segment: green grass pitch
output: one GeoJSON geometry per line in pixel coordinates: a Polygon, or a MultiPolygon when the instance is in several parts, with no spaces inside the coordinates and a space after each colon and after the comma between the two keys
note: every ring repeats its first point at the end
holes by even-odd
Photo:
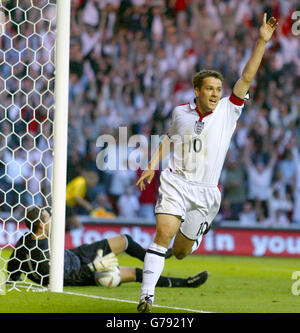
{"type": "MultiPolygon", "coordinates": [[[[209,271],[209,278],[204,286],[197,288],[156,288],[155,306],[151,309],[153,313],[191,313],[203,311],[217,313],[300,313],[300,295],[294,295],[292,291],[292,285],[297,281],[292,279],[293,272],[300,271],[300,259],[282,258],[223,256],[206,256],[198,255],[188,257],[180,261],[174,258],[166,260],[164,275],[183,277],[191,276],[205,269],[209,271]]],[[[0,313],[131,313],[135,313],[140,291],[140,283],[126,283],[119,287],[110,289],[98,287],[65,287],[63,293],[12,291],[0,296],[0,313]]],[[[123,254],[119,259],[120,265],[142,267],[142,262],[123,254]]]]}

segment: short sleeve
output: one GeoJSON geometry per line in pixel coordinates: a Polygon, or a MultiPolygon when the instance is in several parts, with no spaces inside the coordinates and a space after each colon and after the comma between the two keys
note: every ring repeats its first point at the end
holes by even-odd
{"type": "Polygon", "coordinates": [[[229,98],[228,99],[228,106],[231,112],[232,110],[233,112],[232,116],[235,118],[236,121],[239,118],[242,112],[242,110],[244,106],[244,99],[242,99],[238,97],[232,92],[229,98]]]}

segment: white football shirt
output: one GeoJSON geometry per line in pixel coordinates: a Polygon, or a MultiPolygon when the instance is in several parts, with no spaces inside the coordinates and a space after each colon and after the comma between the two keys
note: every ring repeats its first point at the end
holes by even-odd
{"type": "Polygon", "coordinates": [[[168,168],[173,172],[183,177],[189,181],[200,183],[204,185],[217,186],[228,149],[230,144],[231,138],[236,127],[236,123],[242,111],[245,101],[237,97],[232,93],[230,97],[225,97],[220,100],[215,110],[202,117],[194,101],[175,107],[172,113],[172,120],[168,135],[170,139],[174,142],[174,151],[173,156],[169,159],[168,168]]]}

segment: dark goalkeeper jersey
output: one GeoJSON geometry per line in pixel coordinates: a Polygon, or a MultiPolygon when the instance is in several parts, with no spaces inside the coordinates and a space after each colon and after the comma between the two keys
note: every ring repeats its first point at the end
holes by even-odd
{"type": "MultiPolygon", "coordinates": [[[[45,286],[49,284],[50,257],[49,248],[49,241],[47,238],[39,240],[32,238],[30,233],[25,233],[18,241],[8,263],[7,268],[10,280],[15,281],[21,279],[22,272],[28,273],[27,277],[34,282],[45,286]]],[[[69,250],[65,248],[64,253],[64,285],[87,285],[94,284],[94,276],[87,266],[88,260],[80,255],[80,251],[76,249],[69,250]]]]}

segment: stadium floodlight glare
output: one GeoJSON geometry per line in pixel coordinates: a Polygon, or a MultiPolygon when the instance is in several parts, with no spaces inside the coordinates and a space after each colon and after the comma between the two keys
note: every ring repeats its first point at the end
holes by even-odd
{"type": "MultiPolygon", "coordinates": [[[[63,292],[63,284],[66,181],[67,159],[68,103],[69,73],[69,56],[71,0],[9,0],[0,2],[0,164],[0,272],[1,276],[0,289],[7,283],[6,291],[23,287],[28,289],[49,290],[53,292],[63,292]],[[28,279],[28,272],[24,270],[20,281],[10,283],[7,268],[10,250],[15,248],[17,239],[28,230],[23,223],[26,209],[33,205],[52,207],[52,219],[49,239],[50,247],[50,268],[48,289],[28,279]]],[[[32,273],[39,274],[34,266],[32,273]]]]}

